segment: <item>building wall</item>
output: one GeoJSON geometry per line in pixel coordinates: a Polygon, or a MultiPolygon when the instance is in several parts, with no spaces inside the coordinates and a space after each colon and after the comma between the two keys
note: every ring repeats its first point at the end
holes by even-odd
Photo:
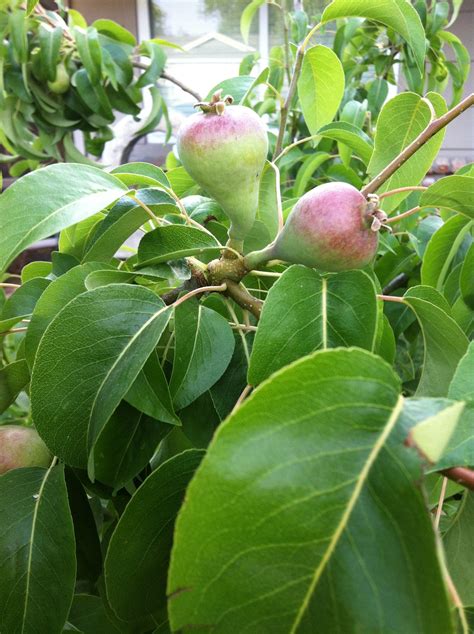
{"type": "Polygon", "coordinates": [[[137,35],[137,16],[135,0],[70,0],[69,5],[72,8],[77,10],[84,15],[88,23],[100,18],[105,18],[113,20],[119,23],[136,35],[137,35]]]}

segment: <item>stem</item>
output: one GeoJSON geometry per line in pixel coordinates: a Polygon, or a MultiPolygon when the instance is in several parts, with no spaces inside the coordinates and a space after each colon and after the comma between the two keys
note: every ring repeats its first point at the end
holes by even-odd
{"type": "Polygon", "coordinates": [[[445,497],[448,479],[445,475],[443,478],[441,490],[439,499],[435,518],[434,523],[436,529],[439,529],[439,525],[442,512],[442,509],[445,497]]]}
{"type": "Polygon", "coordinates": [[[388,191],[384,192],[379,195],[379,199],[381,200],[384,198],[389,197],[396,194],[408,191],[424,191],[428,188],[424,186],[404,186],[406,187],[401,187],[388,191]]]}
{"type": "Polygon", "coordinates": [[[23,332],[27,331],[28,328],[26,327],[20,327],[22,328],[18,328],[7,330],[9,331],[0,332],[0,336],[5,336],[11,334],[23,332]]]}
{"type": "Polygon", "coordinates": [[[315,139],[319,137],[321,135],[310,135],[312,136],[305,137],[294,142],[285,147],[280,153],[279,155],[274,158],[273,159],[274,164],[275,163],[282,157],[287,154],[290,150],[299,145],[315,139]]]}
{"type": "Polygon", "coordinates": [[[264,271],[252,270],[250,274],[250,275],[254,276],[263,277],[267,277],[278,278],[282,276],[282,273],[276,272],[264,271]]]}
{"type": "MultiPolygon", "coordinates": [[[[176,78],[165,71],[163,71],[160,77],[174,84],[180,88],[180,89],[194,97],[198,102],[202,102],[203,100],[202,96],[197,92],[176,78]]],[[[137,60],[133,60],[133,66],[142,70],[148,71],[149,65],[137,60]]]]}
{"type": "Polygon", "coordinates": [[[433,119],[423,132],[411,143],[386,167],[371,181],[360,191],[366,197],[371,193],[373,193],[385,182],[414,154],[438,132],[461,114],[468,108],[474,104],[474,93],[472,93],[444,115],[436,119],[433,119]]]}
{"type": "Polygon", "coordinates": [[[385,301],[404,303],[404,302],[403,298],[396,296],[392,296],[380,294],[377,294],[377,299],[385,301]]]}
{"type": "Polygon", "coordinates": [[[133,200],[149,215],[153,222],[155,226],[159,226],[159,220],[158,218],[148,206],[144,203],[134,194],[129,193],[128,196],[133,200]]]}
{"type": "Polygon", "coordinates": [[[206,292],[225,292],[227,289],[227,285],[224,283],[218,286],[204,286],[190,291],[175,301],[171,306],[175,308],[186,301],[190,298],[199,294],[206,292]]]}
{"type": "Polygon", "coordinates": [[[281,8],[282,14],[283,25],[284,47],[285,69],[286,74],[288,82],[292,81],[291,80],[290,61],[289,33],[289,29],[287,11],[286,0],[283,0],[281,8]]]}
{"type": "Polygon", "coordinates": [[[456,482],[469,489],[474,491],[474,471],[464,467],[453,467],[448,469],[442,470],[441,473],[447,478],[456,482]]]}
{"type": "Polygon", "coordinates": [[[298,47],[292,76],[290,84],[289,83],[288,93],[280,113],[280,123],[278,136],[273,157],[273,161],[282,151],[283,142],[288,116],[293,98],[295,93],[303,62],[305,51],[313,35],[323,25],[319,23],[314,27],[312,28],[300,46],[298,47]]]}
{"type": "Polygon", "coordinates": [[[250,354],[246,338],[244,332],[246,329],[245,325],[241,325],[230,301],[226,298],[225,303],[229,313],[238,331],[241,338],[242,344],[248,365],[250,362],[250,354]]]}
{"type": "Polygon", "coordinates": [[[415,213],[419,212],[422,208],[423,207],[417,206],[401,214],[391,217],[386,220],[384,224],[391,224],[399,221],[415,213]]]}
{"type": "Polygon", "coordinates": [[[255,269],[259,266],[265,263],[274,258],[273,251],[274,243],[272,243],[263,249],[249,253],[244,258],[244,264],[247,271],[251,271],[255,269]]]}
{"type": "Polygon", "coordinates": [[[234,322],[228,322],[230,323],[232,328],[241,331],[253,332],[257,332],[259,327],[250,325],[242,324],[234,322]]]}
{"type": "Polygon", "coordinates": [[[389,282],[383,289],[383,294],[386,295],[406,285],[409,279],[405,273],[401,273],[389,282]]]}
{"type": "Polygon", "coordinates": [[[246,385],[246,386],[240,395],[234,406],[234,407],[231,412],[231,415],[235,413],[236,411],[240,406],[251,391],[254,388],[250,385],[246,385]]]}
{"type": "Polygon", "coordinates": [[[20,288],[21,285],[10,283],[0,283],[0,287],[5,288],[20,288]]]}
{"type": "Polygon", "coordinates": [[[259,320],[264,302],[251,295],[243,285],[227,279],[225,283],[227,286],[227,295],[231,297],[238,305],[245,309],[250,311],[259,320]]]}

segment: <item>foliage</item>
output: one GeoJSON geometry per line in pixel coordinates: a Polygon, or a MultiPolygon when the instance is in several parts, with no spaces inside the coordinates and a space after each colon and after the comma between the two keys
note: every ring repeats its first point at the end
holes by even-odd
{"type": "Polygon", "coordinates": [[[8,154],[1,156],[2,161],[12,162],[11,175],[16,176],[52,161],[92,162],[80,153],[74,144],[73,133],[81,131],[86,152],[94,157],[100,157],[106,142],[113,138],[112,124],[116,121],[117,113],[125,113],[138,118],[142,109],[144,92],[150,89],[154,100],[153,120],[143,121],[143,127],[155,126],[163,115],[164,109],[159,90],[155,85],[165,66],[166,56],[163,47],[153,41],[145,41],[138,45],[133,34],[111,20],[99,19],[89,26],[78,11],[47,11],[35,2],[25,11],[23,4],[17,0],[9,0],[0,7],[0,143],[8,154]],[[149,67],[139,74],[135,72],[138,56],[149,59],[149,67]]]}
{"type": "MultiPolygon", "coordinates": [[[[172,154],[165,169],[135,162],[112,170],[76,163],[50,165],[22,177],[0,196],[1,343],[0,396],[1,422],[33,425],[55,457],[49,468],[18,468],[0,476],[0,631],[54,634],[62,632],[152,634],[171,632],[328,633],[468,634],[474,608],[472,576],[472,494],[463,487],[474,488],[473,285],[474,165],[469,165],[427,187],[421,184],[441,145],[445,127],[474,102],[473,96],[447,106],[428,61],[434,44],[450,41],[444,4],[402,1],[332,0],[320,20],[337,30],[333,48],[310,40],[323,26],[307,26],[307,16],[286,15],[290,47],[282,46],[257,78],[244,75],[226,80],[223,90],[267,120],[271,152],[261,175],[256,217],[240,253],[228,246],[229,221],[223,209],[202,190],[172,154]],[[303,193],[329,181],[347,181],[362,192],[379,238],[377,257],[364,269],[332,273],[262,257],[303,193]],[[8,273],[8,266],[29,244],[59,232],[59,245],[50,262],[31,262],[17,280],[8,273]],[[386,101],[372,83],[393,81],[394,50],[419,83],[386,101]],[[137,229],[144,235],[124,260],[123,245],[137,229]],[[359,48],[372,79],[353,68],[359,48]],[[369,32],[381,46],[362,48],[369,32]],[[425,34],[431,46],[425,58],[425,34]]],[[[214,164],[215,179],[223,173],[220,164],[214,164]]]]}

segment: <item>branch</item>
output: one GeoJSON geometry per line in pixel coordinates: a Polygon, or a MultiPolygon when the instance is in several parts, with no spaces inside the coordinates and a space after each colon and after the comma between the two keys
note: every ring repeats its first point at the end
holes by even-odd
{"type": "Polygon", "coordinates": [[[433,120],[429,124],[412,143],[407,146],[404,150],[371,181],[360,191],[366,197],[377,190],[385,182],[412,156],[438,132],[474,104],[474,93],[467,97],[441,117],[433,120]]]}
{"type": "MultiPolygon", "coordinates": [[[[165,71],[161,72],[161,78],[166,80],[174,84],[184,91],[192,96],[199,102],[204,101],[200,94],[176,78],[165,71]]],[[[135,67],[146,71],[149,67],[149,65],[137,60],[132,62],[135,67]]]]}
{"type": "Polygon", "coordinates": [[[474,491],[474,471],[470,469],[463,467],[453,467],[448,469],[442,470],[441,473],[447,478],[469,489],[474,491]]]}
{"type": "Polygon", "coordinates": [[[282,150],[283,141],[289,112],[294,95],[296,91],[297,84],[300,74],[306,49],[313,35],[322,26],[319,22],[315,27],[312,28],[300,46],[298,47],[295,62],[293,73],[290,84],[289,83],[288,93],[280,112],[280,123],[278,135],[273,157],[273,161],[279,156],[282,150]]]}
{"type": "Polygon", "coordinates": [[[409,277],[405,273],[401,273],[393,279],[384,287],[382,291],[384,295],[388,295],[395,290],[403,287],[408,283],[409,277]]]}
{"type": "Polygon", "coordinates": [[[226,293],[230,297],[241,307],[249,311],[258,319],[260,318],[263,305],[263,301],[256,298],[248,292],[243,285],[230,280],[223,280],[227,287],[226,293]]]}

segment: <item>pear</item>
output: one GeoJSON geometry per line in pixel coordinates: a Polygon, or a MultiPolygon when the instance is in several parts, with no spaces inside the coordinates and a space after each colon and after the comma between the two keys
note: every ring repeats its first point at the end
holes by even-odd
{"type": "Polygon", "coordinates": [[[15,425],[4,425],[0,427],[0,475],[5,473],[10,470],[22,467],[47,467],[51,464],[52,457],[48,449],[34,428],[15,425]]]}
{"type": "Polygon", "coordinates": [[[248,268],[252,268],[265,261],[277,259],[292,263],[301,264],[324,271],[333,272],[362,268],[371,262],[377,252],[378,242],[378,233],[375,229],[373,207],[356,188],[349,184],[340,182],[333,182],[318,186],[301,197],[291,212],[282,230],[273,243],[261,251],[250,254],[245,259],[248,268]]]}
{"type": "Polygon", "coordinates": [[[232,99],[228,97],[221,101],[220,92],[215,94],[210,103],[197,104],[201,107],[202,112],[194,114],[185,121],[178,132],[177,145],[180,159],[185,169],[192,177],[221,207],[231,222],[229,233],[230,245],[240,250],[244,240],[254,224],[258,203],[259,185],[268,150],[268,143],[266,127],[260,117],[252,110],[244,106],[230,104],[232,99]]]}

